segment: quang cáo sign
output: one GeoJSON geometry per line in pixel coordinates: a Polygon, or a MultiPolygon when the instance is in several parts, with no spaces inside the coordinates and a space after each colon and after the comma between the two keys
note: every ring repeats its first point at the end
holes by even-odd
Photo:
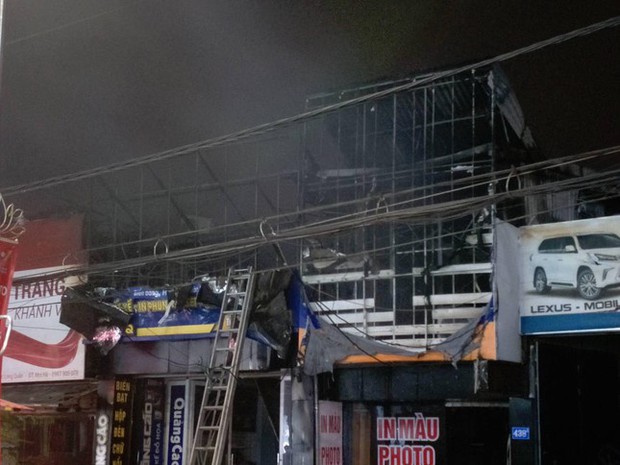
{"type": "Polygon", "coordinates": [[[185,427],[186,405],[186,386],[183,384],[172,384],[169,388],[169,394],[168,398],[169,408],[168,431],[168,438],[167,465],[183,465],[185,452],[185,427]]]}
{"type": "Polygon", "coordinates": [[[163,452],[164,444],[164,408],[165,390],[164,381],[161,379],[146,379],[140,381],[139,387],[140,393],[140,409],[137,427],[140,432],[138,435],[138,465],[162,465],[164,461],[164,456],[163,452]]]}

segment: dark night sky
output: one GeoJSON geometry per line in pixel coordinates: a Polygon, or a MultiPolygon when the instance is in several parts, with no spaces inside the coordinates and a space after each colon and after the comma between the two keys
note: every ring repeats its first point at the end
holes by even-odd
{"type": "MultiPolygon", "coordinates": [[[[490,57],[581,27],[620,15],[618,1],[438,1],[390,1],[336,0],[330,1],[130,0],[5,0],[5,35],[0,102],[0,184],[5,186],[150,154],[302,112],[306,95],[386,78],[406,76],[424,70],[454,66],[490,57]]],[[[544,155],[555,157],[619,144],[620,26],[506,62],[504,66],[544,155]]]]}

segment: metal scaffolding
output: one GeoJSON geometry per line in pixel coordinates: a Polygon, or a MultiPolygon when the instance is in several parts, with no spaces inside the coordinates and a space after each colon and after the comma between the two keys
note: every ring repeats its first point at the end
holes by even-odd
{"type": "Polygon", "coordinates": [[[54,186],[52,195],[42,196],[40,191],[22,193],[16,201],[29,214],[44,217],[48,212],[71,211],[84,214],[91,283],[120,288],[135,285],[157,286],[187,282],[204,275],[220,275],[231,266],[266,270],[285,265],[301,269],[316,309],[343,329],[409,346],[427,347],[479,316],[490,297],[492,222],[494,214],[515,217],[522,213],[522,202],[497,212],[490,198],[490,175],[499,168],[521,161],[528,145],[516,100],[500,69],[492,67],[435,79],[429,74],[308,97],[306,119],[251,138],[234,139],[214,147],[185,150],[179,156],[167,157],[54,186]],[[389,91],[409,82],[408,90],[389,91]],[[381,91],[380,97],[365,98],[381,91]]]}
{"type": "MultiPolygon", "coordinates": [[[[481,198],[489,194],[489,182],[476,182],[476,176],[492,174],[499,162],[498,152],[525,147],[498,107],[496,88],[506,87],[495,69],[483,69],[457,75],[334,112],[304,125],[302,211],[319,210],[313,221],[360,215],[369,215],[413,207],[422,209],[468,199],[481,198]]],[[[427,347],[451,334],[472,318],[478,318],[491,297],[491,255],[493,205],[479,210],[464,209],[454,214],[431,216],[423,220],[413,217],[347,229],[335,234],[306,240],[305,281],[314,286],[315,309],[346,330],[413,347],[427,347]],[[331,251],[335,262],[328,264],[325,251],[331,251]],[[323,261],[313,263],[313,250],[323,261]]],[[[341,100],[352,100],[408,81],[384,83],[314,96],[307,100],[308,109],[325,107],[341,100]]]]}

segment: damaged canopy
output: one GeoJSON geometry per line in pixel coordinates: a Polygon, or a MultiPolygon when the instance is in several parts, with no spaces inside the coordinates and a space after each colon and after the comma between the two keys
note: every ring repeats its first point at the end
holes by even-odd
{"type": "Polygon", "coordinates": [[[324,319],[320,319],[320,328],[311,328],[308,334],[305,350],[304,365],[304,372],[309,375],[314,375],[325,372],[332,372],[335,364],[364,363],[383,363],[425,361],[445,361],[455,364],[460,360],[478,356],[488,330],[493,332],[493,327],[488,327],[489,323],[493,321],[493,306],[492,301],[479,319],[475,319],[440,343],[425,351],[417,351],[403,347],[393,345],[344,332],[324,319]]]}
{"type": "MultiPolygon", "coordinates": [[[[62,298],[60,322],[80,333],[105,354],[124,336],[126,340],[137,341],[143,340],[184,339],[207,337],[216,330],[226,284],[225,279],[210,278],[175,287],[153,288],[145,285],[118,290],[111,288],[98,288],[92,291],[68,288],[62,298]]],[[[289,294],[289,289],[293,272],[289,270],[258,273],[247,336],[270,347],[283,359],[289,350],[294,329],[289,294]]]]}

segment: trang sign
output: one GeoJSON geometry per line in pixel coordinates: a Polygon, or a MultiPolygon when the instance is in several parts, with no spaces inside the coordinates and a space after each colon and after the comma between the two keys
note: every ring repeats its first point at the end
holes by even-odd
{"type": "Polygon", "coordinates": [[[547,334],[620,330],[620,271],[620,219],[616,217],[601,218],[523,227],[519,229],[520,265],[520,317],[522,334],[547,334]]]}
{"type": "MultiPolygon", "coordinates": [[[[17,283],[11,290],[8,312],[13,321],[13,330],[5,357],[2,383],[21,382],[59,381],[84,379],[85,348],[80,335],[60,323],[60,305],[62,295],[66,287],[82,284],[81,277],[68,275],[58,278],[42,279],[17,283]]],[[[16,278],[25,279],[32,275],[48,273],[70,273],[73,266],[59,266],[46,268],[16,272],[16,278]]]]}
{"type": "Polygon", "coordinates": [[[438,456],[435,444],[440,438],[440,417],[427,417],[418,412],[413,417],[377,417],[377,465],[436,465],[438,456]]]}
{"type": "Polygon", "coordinates": [[[86,276],[77,276],[74,268],[85,262],[82,251],[82,216],[75,216],[64,219],[34,220],[28,223],[25,234],[21,235],[13,285],[9,293],[8,315],[13,319],[13,328],[3,360],[2,383],[11,383],[65,381],[83,379],[85,375],[85,346],[80,335],[60,322],[61,297],[66,288],[84,284],[86,276]]]}

